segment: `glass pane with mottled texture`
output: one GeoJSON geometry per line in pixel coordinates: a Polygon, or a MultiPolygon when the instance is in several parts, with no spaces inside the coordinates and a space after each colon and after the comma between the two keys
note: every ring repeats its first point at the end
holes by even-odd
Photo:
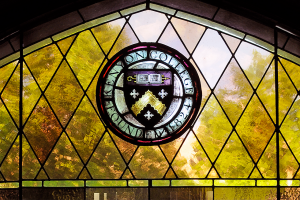
{"type": "Polygon", "coordinates": [[[123,159],[120,154],[112,140],[109,134],[106,132],[101,140],[99,144],[88,163],[87,166],[88,169],[94,179],[119,179],[123,173],[123,170],[124,172],[126,166],[123,159]]]}
{"type": "Polygon", "coordinates": [[[78,152],[83,160],[85,164],[93,151],[105,130],[105,128],[101,122],[98,116],[87,97],[84,97],[80,105],[76,111],[67,128],[66,131],[78,152]]]}
{"type": "Polygon", "coordinates": [[[62,56],[59,50],[56,45],[53,44],[43,48],[30,54],[24,58],[28,67],[37,81],[42,90],[44,90],[60,63],[62,59],[62,56]]]}
{"type": "Polygon", "coordinates": [[[186,49],[179,38],[177,34],[173,28],[171,24],[168,24],[168,25],[163,34],[160,38],[158,42],[166,45],[171,47],[175,49],[181,53],[187,58],[189,58],[189,55],[186,49]]]}
{"type": "Polygon", "coordinates": [[[19,136],[14,142],[14,143],[8,153],[2,164],[0,169],[6,181],[15,181],[19,180],[19,136]]]}
{"type": "Polygon", "coordinates": [[[29,119],[24,128],[24,132],[28,140],[42,164],[45,160],[60,134],[62,130],[57,120],[48,104],[43,96],[34,109],[29,119]]]}
{"type": "Polygon", "coordinates": [[[18,62],[19,61],[14,61],[16,62],[13,62],[1,68],[0,69],[0,94],[2,90],[9,79],[9,78],[13,72],[13,71],[15,68],[18,62]]]}
{"type": "Polygon", "coordinates": [[[284,70],[281,64],[278,64],[278,69],[279,91],[279,122],[281,123],[287,113],[287,112],[295,98],[297,94],[297,91],[287,75],[284,70]]]}
{"type": "Polygon", "coordinates": [[[264,178],[276,178],[277,174],[276,167],[277,166],[276,161],[276,136],[274,135],[264,152],[259,161],[257,165],[258,168],[262,174],[264,178]]]}
{"type": "Polygon", "coordinates": [[[125,19],[123,18],[117,20],[109,22],[91,29],[101,47],[105,53],[106,54],[108,53],[117,37],[125,23],[125,19]]]}
{"type": "Polygon", "coordinates": [[[19,189],[15,190],[17,189],[10,189],[4,190],[6,189],[1,189],[0,192],[0,198],[3,199],[15,200],[19,199],[19,189]]]}
{"type": "Polygon", "coordinates": [[[130,24],[137,35],[141,42],[156,42],[159,36],[165,27],[168,21],[165,15],[160,13],[149,10],[132,15],[129,21],[130,24]]]}
{"type": "Polygon", "coordinates": [[[62,53],[65,55],[69,49],[75,37],[75,35],[70,37],[69,37],[58,42],[57,43],[57,44],[59,47],[62,53]]]}
{"type": "Polygon", "coordinates": [[[176,177],[176,176],[173,170],[171,169],[173,168],[169,168],[169,169],[166,174],[165,178],[170,179],[175,179],[176,177]]]}
{"type": "Polygon", "coordinates": [[[236,38],[222,33],[223,34],[221,34],[225,41],[232,53],[234,53],[239,45],[241,41],[241,40],[236,38]]]}
{"type": "Polygon", "coordinates": [[[280,163],[279,161],[280,167],[279,165],[280,173],[280,178],[286,178],[290,179],[293,178],[299,166],[295,158],[291,152],[289,148],[284,140],[280,134],[279,141],[279,155],[280,163]]]}
{"type": "Polygon", "coordinates": [[[239,67],[235,59],[232,59],[215,89],[215,93],[222,106],[232,123],[235,124],[246,106],[253,92],[252,88],[239,67]]]}
{"type": "Polygon", "coordinates": [[[22,188],[23,199],[38,200],[81,200],[85,199],[85,189],[83,188],[60,187],[57,187],[57,186],[53,184],[54,187],[50,188],[49,187],[35,188],[22,188]]]}
{"type": "Polygon", "coordinates": [[[79,179],[91,179],[91,177],[89,173],[86,168],[84,168],[79,177],[79,179]]]}
{"type": "Polygon", "coordinates": [[[215,166],[221,177],[222,178],[247,178],[249,175],[254,166],[254,165],[251,159],[243,145],[235,132],[233,132],[226,144],[219,157],[216,162],[215,166]]]}
{"type": "Polygon", "coordinates": [[[63,126],[67,124],[76,107],[78,106],[79,102],[83,95],[83,92],[79,84],[67,63],[64,60],[55,75],[45,93],[45,94],[55,113],[63,126]]]}
{"type": "Polygon", "coordinates": [[[39,173],[37,177],[38,180],[44,180],[48,179],[48,177],[43,169],[39,172],[39,173]]]}
{"type": "Polygon", "coordinates": [[[156,146],[140,146],[137,151],[134,155],[129,165],[129,166],[135,177],[135,178],[140,179],[150,179],[163,178],[169,166],[169,165],[162,153],[160,149],[156,146]]]}
{"type": "Polygon", "coordinates": [[[0,181],[4,181],[4,179],[2,175],[0,173],[0,181]]]}
{"type": "Polygon", "coordinates": [[[22,175],[23,179],[34,179],[36,176],[40,168],[41,167],[39,162],[29,144],[27,140],[23,135],[22,138],[22,175]]]}
{"type": "Polygon", "coordinates": [[[124,48],[131,45],[139,42],[132,30],[128,24],[127,23],[122,31],[108,56],[108,58],[111,58],[117,53],[124,48]]]}
{"type": "Polygon", "coordinates": [[[172,164],[172,166],[175,172],[179,178],[205,178],[209,171],[211,167],[211,164],[208,158],[200,145],[193,132],[190,132],[187,137],[180,149],[177,155],[172,164]]]}
{"type": "Polygon", "coordinates": [[[300,78],[299,80],[300,74],[300,66],[289,61],[282,58],[280,58],[280,61],[282,65],[285,69],[290,77],[297,88],[299,91],[300,87],[300,78]]]}
{"type": "Polygon", "coordinates": [[[217,82],[224,69],[228,63],[231,57],[231,54],[229,50],[221,37],[218,32],[208,28],[195,50],[193,54],[193,58],[199,67],[208,83],[212,89],[217,82]]]}
{"type": "Polygon", "coordinates": [[[262,80],[257,90],[257,93],[260,98],[262,102],[266,108],[269,114],[272,118],[275,123],[276,119],[276,115],[275,98],[275,65],[274,61],[273,61],[265,75],[262,80]]]}
{"type": "Polygon", "coordinates": [[[14,121],[17,126],[19,126],[19,109],[20,89],[20,65],[18,65],[12,76],[4,89],[2,94],[1,97],[8,110],[13,118],[14,121]]]}
{"type": "Polygon", "coordinates": [[[133,176],[129,169],[126,169],[122,177],[122,179],[133,179],[133,176]]]}
{"type": "Polygon", "coordinates": [[[250,178],[256,179],[257,178],[262,178],[262,177],[260,173],[256,167],[255,167],[251,175],[250,174],[250,178]]]}
{"type": "Polygon", "coordinates": [[[212,168],[207,177],[208,178],[219,178],[219,176],[216,170],[214,169],[216,168],[212,168]]]}
{"type": "Polygon", "coordinates": [[[231,200],[235,199],[252,200],[277,200],[276,196],[277,192],[276,191],[276,187],[226,187],[216,187],[214,191],[214,200],[231,200]]]}
{"type": "Polygon", "coordinates": [[[273,54],[272,54],[267,51],[263,49],[246,42],[242,42],[242,43],[239,47],[235,55],[236,58],[238,62],[244,71],[254,88],[256,88],[267,68],[270,64],[273,57],[273,54]]]}
{"type": "Polygon", "coordinates": [[[92,80],[97,70],[100,66],[104,58],[104,55],[97,43],[91,32],[88,30],[79,34],[75,41],[71,47],[66,57],[69,63],[77,77],[84,89],[86,89],[92,80]]]}
{"type": "Polygon", "coordinates": [[[254,95],[242,116],[236,127],[237,132],[241,138],[255,162],[257,161],[265,148],[273,133],[275,129],[274,125],[267,114],[262,105],[259,101],[256,95],[254,95]]]}
{"type": "Polygon", "coordinates": [[[194,49],[205,30],[205,27],[183,20],[176,18],[172,18],[171,21],[179,35],[183,41],[189,52],[192,52],[194,49]]]}
{"type": "Polygon", "coordinates": [[[200,116],[196,122],[193,129],[202,145],[205,150],[212,161],[215,161],[216,158],[225,142],[229,135],[232,129],[232,127],[229,122],[227,118],[214,96],[211,96],[203,110],[200,116]]]}
{"type": "Polygon", "coordinates": [[[83,166],[83,165],[79,157],[71,143],[65,133],[63,133],[59,139],[49,157],[46,162],[44,167],[48,174],[50,178],[51,179],[73,179],[77,178],[83,166]]]}
{"type": "Polygon", "coordinates": [[[298,187],[281,187],[280,190],[280,200],[294,200],[299,199],[300,195],[300,188],[298,187]]]}

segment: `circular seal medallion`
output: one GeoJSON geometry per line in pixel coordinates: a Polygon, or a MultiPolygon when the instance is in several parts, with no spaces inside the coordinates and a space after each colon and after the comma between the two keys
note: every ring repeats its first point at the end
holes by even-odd
{"type": "Polygon", "coordinates": [[[185,132],[192,124],[199,110],[201,101],[201,90],[200,81],[196,70],[190,62],[181,54],[177,51],[171,48],[161,44],[145,43],[140,43],[126,48],[117,53],[106,65],[103,69],[100,75],[97,86],[97,103],[100,114],[104,121],[113,132],[120,137],[129,142],[140,145],[155,145],[165,143],[177,138],[185,132]]]}

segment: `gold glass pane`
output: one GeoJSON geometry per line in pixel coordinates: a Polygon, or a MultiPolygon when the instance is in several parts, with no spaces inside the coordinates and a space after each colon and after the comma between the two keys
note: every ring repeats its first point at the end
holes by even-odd
{"type": "Polygon", "coordinates": [[[19,136],[18,136],[6,157],[3,162],[1,166],[1,171],[6,181],[15,181],[19,180],[19,136]]]}
{"type": "Polygon", "coordinates": [[[213,162],[216,158],[225,142],[229,135],[232,129],[232,127],[214,96],[211,96],[199,118],[196,122],[193,129],[208,155],[213,162]]]}
{"type": "Polygon", "coordinates": [[[173,168],[169,168],[169,170],[168,170],[166,175],[165,178],[170,179],[175,179],[176,177],[172,169],[173,168]]]}
{"type": "Polygon", "coordinates": [[[280,60],[283,66],[287,72],[290,77],[297,88],[299,91],[300,87],[300,78],[299,80],[300,74],[300,66],[293,63],[289,61],[282,58],[280,58],[280,60]]]}
{"type": "Polygon", "coordinates": [[[106,132],[99,144],[92,157],[87,165],[87,167],[92,176],[92,178],[97,179],[119,179],[123,173],[123,170],[124,172],[126,166],[119,152],[113,142],[109,134],[106,132]]]}
{"type": "Polygon", "coordinates": [[[219,178],[219,177],[216,170],[214,169],[216,168],[212,168],[207,177],[208,178],[219,178]]]}
{"type": "Polygon", "coordinates": [[[59,68],[46,91],[45,94],[55,113],[64,127],[66,125],[78,104],[83,95],[83,92],[80,86],[69,67],[65,60],[59,68]]]}
{"type": "Polygon", "coordinates": [[[244,71],[254,88],[256,88],[267,68],[270,64],[272,60],[273,56],[273,54],[272,54],[267,51],[263,49],[246,42],[242,42],[242,43],[239,47],[235,55],[236,58],[238,62],[244,71]]]}
{"type": "Polygon", "coordinates": [[[227,187],[216,187],[214,191],[214,200],[231,200],[235,199],[252,200],[261,200],[265,199],[272,200],[278,199],[276,197],[276,187],[227,187]]]}
{"type": "Polygon", "coordinates": [[[84,97],[80,105],[76,111],[67,128],[66,131],[78,152],[83,160],[85,164],[98,143],[105,130],[105,128],[101,122],[98,116],[87,97],[84,97]]]}
{"type": "Polygon", "coordinates": [[[257,168],[255,167],[250,177],[251,178],[255,179],[258,178],[262,178],[262,177],[257,168]]]}
{"type": "Polygon", "coordinates": [[[124,25],[125,21],[124,17],[120,19],[116,20],[96,27],[92,29],[91,29],[101,47],[104,51],[106,55],[107,54],[111,48],[119,33],[124,25]]]}
{"type": "Polygon", "coordinates": [[[193,132],[190,132],[187,137],[179,151],[179,152],[176,157],[172,164],[172,166],[175,172],[179,178],[205,178],[209,171],[211,167],[211,164],[205,153],[194,135],[193,132]]]}
{"type": "Polygon", "coordinates": [[[235,132],[233,132],[226,144],[215,164],[216,169],[219,173],[222,179],[223,178],[247,178],[249,175],[254,166],[254,165],[250,157],[235,132]]]}
{"type": "Polygon", "coordinates": [[[0,181],[4,181],[4,179],[2,175],[0,173],[0,181]]]}
{"type": "Polygon", "coordinates": [[[191,52],[194,50],[194,49],[200,38],[204,32],[205,31],[205,27],[177,18],[172,18],[171,21],[179,35],[183,41],[190,53],[191,52]]]}
{"type": "Polygon", "coordinates": [[[193,58],[199,67],[208,83],[212,89],[218,80],[224,69],[228,63],[231,57],[231,54],[229,50],[221,37],[218,32],[210,29],[207,29],[202,38],[200,42],[196,48],[193,54],[193,58]]]}
{"type": "Polygon", "coordinates": [[[71,47],[66,57],[68,61],[79,81],[82,85],[84,89],[86,89],[90,83],[96,72],[102,62],[104,58],[104,55],[97,43],[91,32],[88,30],[79,34],[75,41],[71,47]]]}
{"type": "Polygon", "coordinates": [[[33,74],[33,75],[37,81],[43,91],[50,80],[55,71],[59,65],[62,59],[62,56],[56,45],[53,44],[43,48],[30,54],[24,58],[26,62],[27,65],[33,74]]]}
{"type": "Polygon", "coordinates": [[[91,177],[88,172],[86,168],[84,168],[79,177],[79,179],[91,179],[91,177]]]}
{"type": "Polygon", "coordinates": [[[75,36],[76,35],[72,36],[58,42],[57,43],[57,44],[59,47],[62,53],[65,55],[72,43],[75,37],[75,36]]]}
{"type": "Polygon", "coordinates": [[[131,173],[129,169],[126,169],[122,177],[122,179],[133,179],[133,175],[131,173]]]}
{"type": "Polygon", "coordinates": [[[276,167],[277,166],[276,163],[276,136],[274,133],[274,135],[264,152],[259,161],[257,165],[264,178],[276,178],[277,174],[276,167]]]}
{"type": "Polygon", "coordinates": [[[163,34],[160,38],[158,42],[166,45],[175,49],[181,53],[187,58],[189,58],[189,55],[186,49],[180,40],[177,34],[173,28],[171,24],[168,24],[168,25],[163,34]]]}
{"type": "Polygon", "coordinates": [[[27,123],[24,128],[24,132],[28,140],[42,164],[43,163],[56,141],[60,134],[62,130],[57,120],[48,104],[42,96],[39,102],[36,106],[27,123]]]}
{"type": "Polygon", "coordinates": [[[77,178],[83,166],[83,165],[75,150],[72,145],[67,136],[64,132],[59,139],[53,150],[50,155],[46,162],[44,167],[48,174],[51,180],[52,179],[73,179],[77,178]]]}
{"type": "Polygon", "coordinates": [[[22,142],[22,175],[23,179],[34,179],[36,176],[41,166],[40,166],[39,162],[31,148],[28,142],[24,136],[23,135],[22,142]]]}
{"type": "Polygon", "coordinates": [[[234,53],[236,50],[241,41],[241,40],[231,36],[222,33],[222,37],[223,37],[232,53],[234,53]]]}
{"type": "Polygon", "coordinates": [[[39,172],[39,173],[37,177],[38,180],[47,180],[48,178],[48,177],[43,169],[39,172]]]}
{"type": "Polygon", "coordinates": [[[261,104],[258,99],[256,95],[254,95],[239,122],[238,123],[236,128],[237,132],[241,138],[255,162],[257,162],[258,158],[259,158],[271,137],[275,129],[275,127],[261,104]]]}
{"type": "Polygon", "coordinates": [[[148,10],[146,11],[140,12],[136,14],[132,15],[129,21],[130,24],[137,35],[141,42],[156,42],[159,36],[166,25],[168,21],[165,15],[154,11],[148,10]]]}
{"type": "Polygon", "coordinates": [[[215,89],[215,93],[222,106],[232,123],[235,124],[246,106],[253,91],[251,87],[245,77],[238,65],[235,59],[232,59],[223,75],[215,89]]]}
{"type": "Polygon", "coordinates": [[[129,165],[130,168],[137,179],[148,179],[163,178],[169,166],[160,149],[156,146],[140,146],[131,161],[129,165]]]}
{"type": "Polygon", "coordinates": [[[0,94],[2,90],[7,82],[9,78],[16,66],[18,62],[19,61],[14,61],[16,62],[13,62],[1,68],[0,69],[0,94]]]}

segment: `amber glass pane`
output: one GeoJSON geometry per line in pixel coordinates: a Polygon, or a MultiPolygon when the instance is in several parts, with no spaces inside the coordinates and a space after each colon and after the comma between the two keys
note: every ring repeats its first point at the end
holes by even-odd
{"type": "Polygon", "coordinates": [[[133,179],[133,176],[129,170],[130,169],[126,169],[122,177],[122,179],[133,179]]]}
{"type": "Polygon", "coordinates": [[[61,123],[65,126],[69,120],[74,111],[83,95],[83,92],[80,86],[69,67],[67,63],[64,60],[62,64],[58,70],[47,89],[45,94],[54,111],[61,123]]]}
{"type": "Polygon", "coordinates": [[[253,91],[251,87],[245,77],[238,65],[235,59],[232,59],[223,75],[215,89],[215,93],[217,97],[228,116],[232,123],[235,124],[246,106],[253,91]]]}
{"type": "Polygon", "coordinates": [[[79,179],[91,179],[91,177],[88,172],[86,168],[84,168],[79,177],[79,179]]]}
{"type": "Polygon", "coordinates": [[[125,164],[119,152],[113,142],[109,134],[106,132],[99,144],[88,164],[87,166],[89,171],[94,179],[119,179],[125,169],[125,164]]]}
{"type": "Polygon", "coordinates": [[[212,168],[207,177],[208,178],[219,178],[219,177],[216,170],[214,169],[216,168],[212,168]]]}
{"type": "Polygon", "coordinates": [[[29,144],[25,137],[23,135],[22,142],[22,175],[23,179],[34,179],[36,176],[41,166],[40,165],[37,158],[36,157],[29,144]]]}
{"type": "Polygon", "coordinates": [[[97,43],[91,32],[88,30],[79,34],[69,51],[69,52],[66,57],[69,63],[81,84],[82,84],[83,88],[86,89],[96,72],[102,62],[104,58],[104,55],[97,43]]]}
{"type": "Polygon", "coordinates": [[[129,165],[134,175],[137,179],[148,179],[163,178],[169,166],[160,149],[156,146],[140,146],[135,154],[132,159],[129,165]]]}
{"type": "Polygon", "coordinates": [[[190,53],[191,52],[194,50],[194,49],[200,38],[204,32],[205,31],[205,27],[183,20],[176,18],[172,18],[172,20],[171,21],[179,35],[183,41],[190,53]]]}
{"type": "Polygon", "coordinates": [[[1,166],[1,171],[4,177],[7,181],[15,181],[19,180],[19,136],[15,141],[12,147],[3,162],[1,166]]]}
{"type": "Polygon", "coordinates": [[[67,54],[66,53],[71,45],[75,37],[76,36],[73,36],[69,37],[65,39],[58,42],[57,43],[60,49],[63,54],[67,54]]]}
{"type": "Polygon", "coordinates": [[[149,10],[132,15],[129,22],[133,29],[137,35],[141,42],[156,42],[159,36],[166,25],[168,20],[167,19],[165,15],[160,13],[149,10]]]}
{"type": "Polygon", "coordinates": [[[210,29],[207,29],[199,44],[196,48],[193,54],[193,58],[199,67],[210,86],[212,88],[214,87],[221,74],[229,61],[231,57],[231,54],[229,50],[221,37],[218,32],[210,29]]]}
{"type": "Polygon", "coordinates": [[[211,164],[205,153],[194,135],[193,132],[190,132],[187,137],[179,151],[174,161],[173,162],[172,166],[175,171],[175,172],[179,178],[204,178],[207,174],[208,173],[211,166],[211,164]]]}
{"type": "Polygon", "coordinates": [[[44,98],[41,98],[35,108],[26,125],[25,124],[24,132],[32,147],[41,162],[43,163],[56,141],[62,130],[57,120],[52,111],[47,103],[44,98]]]}
{"type": "Polygon", "coordinates": [[[299,91],[300,87],[300,78],[299,80],[300,72],[300,66],[293,63],[287,60],[280,58],[280,61],[290,77],[297,88],[299,91]]]}
{"type": "Polygon", "coordinates": [[[48,178],[44,170],[42,169],[39,173],[37,177],[38,180],[44,180],[48,179],[48,178]]]}
{"type": "Polygon", "coordinates": [[[252,200],[264,200],[262,199],[275,200],[276,198],[276,188],[268,187],[222,187],[219,187],[215,188],[214,196],[214,200],[231,200],[235,199],[252,200]]]}
{"type": "Polygon", "coordinates": [[[9,78],[16,66],[18,62],[19,61],[14,61],[16,62],[13,62],[1,68],[0,69],[0,93],[7,82],[9,78]]]}
{"type": "Polygon", "coordinates": [[[199,118],[196,122],[193,129],[197,136],[207,153],[211,160],[214,161],[219,153],[223,145],[231,132],[232,128],[229,122],[214,96],[211,96],[199,118]]]}
{"type": "Polygon", "coordinates": [[[32,53],[25,57],[25,60],[27,65],[30,69],[37,81],[42,90],[44,90],[49,81],[62,60],[62,56],[56,45],[53,44],[42,49],[32,53]]]}
{"type": "Polygon", "coordinates": [[[254,166],[254,165],[250,157],[235,132],[233,132],[226,144],[215,164],[217,170],[222,178],[247,178],[249,175],[254,166]]]}
{"type": "Polygon", "coordinates": [[[44,167],[48,174],[51,179],[73,179],[77,178],[83,166],[83,165],[76,152],[65,133],[63,133],[59,139],[52,152],[46,162],[44,167]]]}
{"type": "Polygon", "coordinates": [[[176,177],[172,169],[170,167],[166,174],[165,178],[169,179],[173,179],[176,178],[176,177]]]}
{"type": "Polygon", "coordinates": [[[119,33],[124,25],[125,21],[122,17],[121,19],[116,20],[99,26],[92,29],[92,31],[101,47],[104,51],[106,55],[107,54],[111,48],[119,33]]]}
{"type": "Polygon", "coordinates": [[[288,200],[299,199],[300,193],[300,188],[298,187],[284,187],[280,188],[280,196],[281,196],[280,200],[288,200]]]}
{"type": "Polygon", "coordinates": [[[234,53],[236,50],[241,41],[241,40],[236,38],[222,33],[222,35],[228,46],[232,53],[234,53]]]}
{"type": "Polygon", "coordinates": [[[105,128],[101,122],[99,118],[87,97],[84,97],[79,107],[70,122],[66,130],[71,140],[75,146],[80,156],[85,163],[87,161],[96,146],[102,135],[105,130],[105,128]]]}
{"type": "Polygon", "coordinates": [[[255,162],[257,161],[261,154],[271,137],[275,129],[273,124],[266,112],[259,101],[255,94],[251,100],[243,115],[238,123],[236,128],[237,132],[241,138],[255,162]]]}
{"type": "Polygon", "coordinates": [[[273,54],[272,54],[267,51],[253,45],[246,42],[242,42],[235,55],[236,58],[238,62],[244,71],[254,88],[256,88],[267,68],[270,64],[273,57],[273,54]]]}
{"type": "Polygon", "coordinates": [[[257,168],[255,167],[250,177],[251,178],[255,178],[253,179],[258,178],[262,178],[262,177],[259,172],[257,168]]]}

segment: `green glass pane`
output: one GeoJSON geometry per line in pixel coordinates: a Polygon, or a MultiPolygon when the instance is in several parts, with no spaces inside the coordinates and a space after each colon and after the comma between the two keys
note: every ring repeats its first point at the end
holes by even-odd
{"type": "Polygon", "coordinates": [[[28,142],[24,136],[22,136],[22,175],[23,179],[34,179],[36,176],[41,166],[40,165],[28,142]]]}
{"type": "Polygon", "coordinates": [[[256,45],[268,50],[272,52],[274,52],[274,46],[268,43],[254,37],[249,35],[247,35],[245,39],[247,41],[251,43],[256,44],[256,45]]]}
{"type": "Polygon", "coordinates": [[[255,162],[257,161],[265,148],[273,133],[275,129],[274,125],[259,101],[255,94],[251,100],[243,115],[238,123],[236,128],[237,132],[241,138],[255,162]]]}
{"type": "Polygon", "coordinates": [[[255,179],[258,178],[262,178],[262,177],[257,168],[255,167],[250,177],[251,178],[255,179]]]}
{"type": "Polygon", "coordinates": [[[257,94],[258,94],[262,102],[266,108],[272,118],[275,123],[276,119],[276,115],[275,98],[275,65],[274,61],[273,61],[259,86],[257,90],[257,94]]]}
{"type": "Polygon", "coordinates": [[[262,174],[264,178],[276,178],[277,174],[276,167],[276,138],[275,133],[274,135],[264,152],[259,161],[257,165],[258,168],[262,174]]]}
{"type": "Polygon", "coordinates": [[[15,141],[6,157],[3,162],[1,166],[1,171],[6,181],[15,181],[19,180],[19,136],[15,141]]]}
{"type": "Polygon", "coordinates": [[[170,186],[170,181],[168,180],[153,180],[152,182],[152,186],[155,186],[153,187],[158,186],[170,186]]]}
{"type": "Polygon", "coordinates": [[[87,161],[97,144],[105,130],[105,128],[101,122],[98,116],[87,97],[84,97],[80,105],[76,111],[68,126],[66,130],[71,140],[75,146],[79,154],[85,163],[87,161]]]}
{"type": "Polygon", "coordinates": [[[172,166],[175,172],[179,178],[205,178],[208,173],[210,169],[211,165],[211,164],[209,160],[205,154],[203,150],[193,133],[194,132],[190,132],[187,137],[179,151],[174,161],[173,162],[172,166]]]}
{"type": "Polygon", "coordinates": [[[12,183],[0,183],[0,188],[18,188],[19,187],[19,183],[14,183],[16,182],[12,183]]]}
{"type": "Polygon", "coordinates": [[[42,181],[22,181],[22,186],[25,187],[42,187],[42,181]]]}
{"type": "Polygon", "coordinates": [[[122,15],[128,15],[135,12],[142,10],[146,8],[146,4],[143,4],[136,6],[126,9],[125,9],[121,11],[120,11],[122,15]]]}
{"type": "Polygon", "coordinates": [[[20,56],[20,52],[17,52],[0,60],[0,67],[4,66],[5,64],[10,63],[10,62],[15,60],[19,58],[20,56]]]}
{"type": "Polygon", "coordinates": [[[14,61],[16,62],[13,62],[1,68],[0,69],[0,94],[1,92],[8,80],[16,66],[18,62],[19,61],[14,61]]]}
{"type": "Polygon", "coordinates": [[[122,177],[122,179],[133,179],[133,176],[129,170],[130,169],[126,169],[122,177]]]}
{"type": "Polygon", "coordinates": [[[50,38],[46,38],[48,39],[45,39],[28,47],[24,49],[23,54],[26,55],[36,50],[52,43],[52,40],[50,38]]]}
{"type": "Polygon", "coordinates": [[[4,89],[2,94],[1,97],[3,101],[7,107],[8,110],[12,116],[16,124],[19,126],[19,108],[20,88],[20,65],[18,65],[13,75],[12,76],[4,89]]]}
{"type": "Polygon", "coordinates": [[[48,177],[45,172],[43,168],[39,173],[37,177],[38,180],[44,180],[48,179],[48,177]]]}
{"type": "Polygon", "coordinates": [[[235,52],[237,48],[241,41],[241,40],[223,33],[221,34],[226,43],[233,54],[235,52]]]}
{"type": "Polygon", "coordinates": [[[46,162],[44,167],[48,174],[51,179],[73,179],[77,178],[83,166],[83,165],[74,148],[70,142],[66,134],[64,132],[59,139],[57,143],[49,157],[46,162]]]}
{"type": "Polygon", "coordinates": [[[266,200],[264,199],[272,200],[276,199],[276,187],[260,187],[262,188],[256,187],[216,187],[214,191],[214,200],[231,200],[235,199],[252,200],[266,200]]]}
{"type": "Polygon", "coordinates": [[[72,36],[70,37],[69,37],[65,39],[58,42],[57,43],[57,44],[59,47],[62,53],[65,55],[68,50],[70,47],[75,37],[76,36],[72,36]]]}
{"type": "Polygon", "coordinates": [[[167,170],[169,165],[168,164],[161,151],[157,146],[140,146],[130,162],[129,166],[133,173],[136,178],[139,179],[147,178],[148,179],[163,178],[163,177],[167,170]]]}
{"type": "Polygon", "coordinates": [[[169,168],[169,169],[166,174],[165,178],[170,179],[175,179],[176,177],[176,176],[173,170],[171,169],[173,168],[169,168]]]}
{"type": "Polygon", "coordinates": [[[198,119],[195,124],[193,129],[208,155],[213,162],[216,158],[225,142],[229,135],[232,129],[232,127],[229,122],[217,101],[214,96],[211,96],[206,105],[203,111],[198,119]]]}
{"type": "Polygon", "coordinates": [[[255,186],[255,181],[253,180],[215,180],[214,184],[217,186],[255,186]]]}
{"type": "Polygon", "coordinates": [[[45,160],[60,134],[62,130],[57,120],[48,104],[43,97],[42,97],[36,106],[27,123],[24,128],[24,132],[28,140],[42,164],[45,160]]]}
{"type": "Polygon", "coordinates": [[[13,141],[18,133],[18,131],[12,120],[7,111],[1,100],[0,101],[0,114],[1,118],[0,123],[0,139],[1,137],[0,144],[0,163],[1,163],[8,150],[12,144],[13,141]]]}
{"type": "Polygon", "coordinates": [[[219,178],[219,177],[216,170],[214,169],[216,168],[212,168],[207,177],[208,178],[219,178]]]}
{"type": "Polygon", "coordinates": [[[132,187],[143,187],[148,186],[148,180],[129,180],[128,183],[129,186],[132,187]]]}
{"type": "Polygon", "coordinates": [[[232,59],[215,89],[215,93],[221,104],[223,108],[227,114],[232,123],[235,124],[246,106],[253,92],[251,87],[245,77],[238,65],[235,59],[232,59]]]}
{"type": "Polygon", "coordinates": [[[62,59],[62,56],[56,45],[52,44],[54,45],[50,45],[32,53],[25,57],[25,60],[27,65],[33,74],[33,75],[37,81],[42,90],[44,90],[60,63],[62,59]]]}
{"type": "Polygon", "coordinates": [[[104,181],[88,181],[86,182],[86,186],[91,187],[125,187],[127,186],[127,182],[122,180],[106,180],[104,181]]]}
{"type": "Polygon", "coordinates": [[[84,168],[81,173],[79,177],[79,179],[91,179],[91,177],[88,172],[86,168],[84,168]]]}
{"type": "Polygon", "coordinates": [[[108,56],[110,58],[112,57],[121,50],[126,47],[133,44],[138,43],[138,40],[132,30],[128,24],[127,23],[122,31],[108,56]]]}
{"type": "Polygon", "coordinates": [[[244,71],[254,88],[256,88],[263,75],[270,64],[272,60],[273,56],[273,54],[272,54],[267,51],[263,49],[246,42],[242,42],[237,51],[235,55],[236,58],[238,62],[244,71]]]}
{"type": "Polygon", "coordinates": [[[175,49],[181,53],[187,58],[189,58],[189,54],[184,46],[180,40],[177,34],[173,28],[171,24],[169,24],[165,30],[163,34],[160,38],[158,42],[166,45],[175,49]]]}
{"type": "Polygon", "coordinates": [[[216,169],[219,173],[222,179],[223,178],[247,178],[249,175],[254,166],[254,165],[250,157],[235,132],[233,132],[226,144],[215,164],[216,169]]]}
{"type": "Polygon", "coordinates": [[[104,55],[102,52],[95,39],[89,30],[88,30],[79,34],[75,41],[71,47],[68,54],[67,55],[67,59],[69,63],[81,84],[85,90],[89,84],[92,80],[92,79],[103,60],[104,59],[104,55]]]}
{"type": "Polygon", "coordinates": [[[282,58],[280,58],[280,60],[283,66],[287,72],[290,77],[297,88],[299,91],[300,87],[300,78],[299,80],[300,72],[300,66],[289,61],[282,58]]]}
{"type": "Polygon", "coordinates": [[[166,7],[154,4],[151,3],[150,6],[151,9],[166,13],[171,15],[175,14],[176,10],[166,7]]]}
{"type": "Polygon", "coordinates": [[[289,146],[293,152],[295,156],[299,161],[300,159],[300,147],[299,143],[300,139],[300,125],[299,121],[300,115],[300,99],[298,96],[297,98],[288,114],[287,115],[281,127],[281,131],[289,146]]]}
{"type": "Polygon", "coordinates": [[[171,21],[179,35],[183,41],[190,53],[191,52],[194,50],[194,49],[205,30],[205,27],[177,18],[172,18],[172,20],[171,21]]]}
{"type": "Polygon", "coordinates": [[[208,28],[195,50],[193,54],[193,58],[199,67],[204,76],[211,88],[213,88],[218,80],[224,69],[228,63],[231,57],[230,51],[217,31],[212,30],[208,28]]]}
{"type": "Polygon", "coordinates": [[[112,140],[109,134],[106,132],[90,160],[87,166],[88,169],[94,179],[116,179],[120,178],[124,171],[126,166],[122,158],[112,140]]]}
{"type": "Polygon", "coordinates": [[[278,49],[278,55],[279,55],[292,61],[298,64],[300,64],[300,58],[289,53],[280,49],[278,49]]]}
{"type": "Polygon", "coordinates": [[[212,186],[212,180],[172,180],[171,182],[172,186],[212,186]]]}
{"type": "Polygon", "coordinates": [[[279,122],[281,122],[286,114],[291,105],[295,98],[297,94],[297,92],[294,86],[291,82],[289,78],[282,67],[282,65],[280,64],[278,64],[278,68],[279,90],[279,122]]]}
{"type": "Polygon", "coordinates": [[[45,94],[55,113],[63,126],[65,126],[68,122],[83,95],[83,92],[80,86],[69,67],[67,63],[64,60],[62,64],[59,68],[46,91],[45,94]]]}
{"type": "Polygon", "coordinates": [[[28,117],[38,100],[41,94],[41,92],[36,83],[30,72],[27,67],[25,63],[24,62],[23,69],[23,123],[25,123],[28,117]]]}
{"type": "Polygon", "coordinates": [[[44,187],[84,187],[84,182],[82,181],[45,181],[44,183],[44,187]]]}
{"type": "Polygon", "coordinates": [[[119,33],[124,25],[125,21],[125,19],[123,18],[117,20],[109,22],[91,29],[101,47],[104,51],[106,55],[107,54],[111,48],[119,33]]]}
{"type": "Polygon", "coordinates": [[[283,139],[281,135],[280,134],[279,143],[279,155],[280,163],[279,161],[280,167],[279,165],[280,173],[280,178],[293,178],[299,166],[296,160],[292,154],[286,143],[283,139]]]}

